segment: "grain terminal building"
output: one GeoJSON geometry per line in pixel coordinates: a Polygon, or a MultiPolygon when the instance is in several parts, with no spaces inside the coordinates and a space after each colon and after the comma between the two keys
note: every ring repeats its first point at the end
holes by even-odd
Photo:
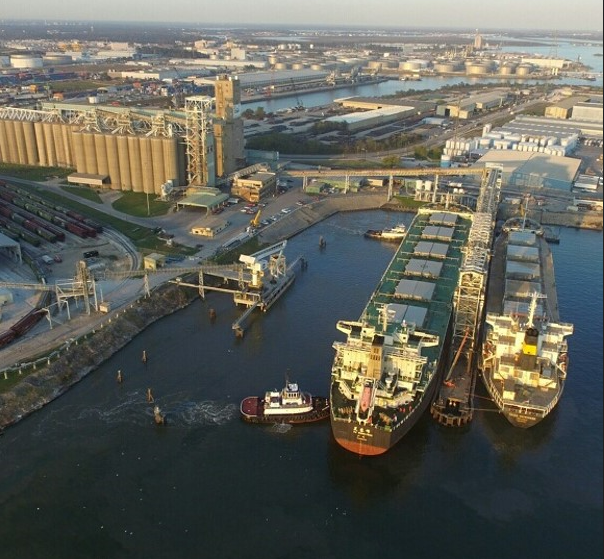
{"type": "Polygon", "coordinates": [[[123,107],[53,103],[43,103],[41,110],[21,109],[8,107],[0,109],[0,162],[35,166],[73,168],[76,172],[71,181],[91,185],[106,185],[112,189],[161,195],[164,184],[170,181],[174,186],[213,186],[217,178],[234,172],[244,164],[243,126],[235,108],[240,104],[240,88],[236,79],[221,75],[215,82],[217,103],[215,109],[212,97],[186,97],[184,111],[133,110],[123,107]]]}

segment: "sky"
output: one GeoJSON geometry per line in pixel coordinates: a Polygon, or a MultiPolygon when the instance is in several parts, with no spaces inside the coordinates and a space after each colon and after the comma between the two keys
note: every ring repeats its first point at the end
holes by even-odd
{"type": "Polygon", "coordinates": [[[601,0],[479,0],[471,3],[466,0],[170,0],[166,1],[158,0],[27,0],[23,2],[3,0],[0,10],[0,19],[14,19],[108,21],[185,22],[198,24],[259,25],[335,26],[388,27],[407,28],[412,27],[482,29],[522,29],[601,31],[603,12],[601,0]]]}

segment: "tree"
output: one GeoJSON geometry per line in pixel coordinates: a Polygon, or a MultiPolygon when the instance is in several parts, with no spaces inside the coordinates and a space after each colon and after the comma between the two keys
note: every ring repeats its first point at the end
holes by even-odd
{"type": "Polygon", "coordinates": [[[394,168],[398,166],[399,164],[399,157],[395,155],[390,155],[383,158],[382,161],[383,166],[387,167],[388,168],[394,168]]]}

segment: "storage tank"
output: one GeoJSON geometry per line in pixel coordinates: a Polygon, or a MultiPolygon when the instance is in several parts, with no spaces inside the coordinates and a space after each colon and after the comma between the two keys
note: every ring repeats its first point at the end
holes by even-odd
{"type": "Polygon", "coordinates": [[[402,70],[410,72],[418,72],[423,69],[427,67],[430,63],[426,60],[420,59],[413,59],[402,62],[402,70]]]}
{"type": "Polygon", "coordinates": [[[23,69],[35,69],[43,67],[43,59],[41,55],[32,53],[24,53],[22,54],[13,54],[10,56],[11,64],[12,68],[23,69]]]}
{"type": "Polygon", "coordinates": [[[516,73],[517,65],[517,64],[511,62],[507,62],[502,65],[500,69],[500,73],[503,75],[512,75],[516,73]]]}
{"type": "Polygon", "coordinates": [[[112,134],[104,134],[105,146],[109,172],[108,173],[110,178],[111,188],[115,190],[120,190],[121,179],[116,136],[112,134]]]}
{"type": "Polygon", "coordinates": [[[268,62],[270,66],[274,66],[276,64],[280,61],[277,55],[269,55],[268,58],[268,62]]]}
{"type": "Polygon", "coordinates": [[[283,62],[279,62],[274,65],[275,70],[282,71],[287,70],[289,66],[288,65],[287,63],[283,62]]]}
{"type": "Polygon", "coordinates": [[[516,69],[516,75],[519,76],[526,76],[531,74],[532,72],[532,65],[528,64],[520,64],[516,69]]]}
{"type": "Polygon", "coordinates": [[[140,138],[136,136],[127,136],[129,162],[132,185],[132,190],[135,192],[143,192],[143,183],[144,185],[141,163],[141,149],[140,138]]]}
{"type": "Polygon", "coordinates": [[[312,64],[310,68],[313,70],[317,71],[321,71],[325,70],[325,66],[321,64],[312,64]]]}
{"type": "Polygon", "coordinates": [[[471,63],[466,66],[466,73],[469,75],[484,75],[490,73],[490,66],[481,62],[476,63],[471,63]]]}
{"type": "Polygon", "coordinates": [[[124,190],[128,191],[132,190],[131,166],[130,164],[129,151],[128,136],[120,135],[116,137],[120,175],[120,190],[124,190]]]}
{"type": "Polygon", "coordinates": [[[450,61],[445,62],[441,62],[434,65],[434,69],[436,73],[448,74],[460,72],[463,68],[463,66],[460,62],[450,61]]]}
{"type": "Polygon", "coordinates": [[[302,70],[308,67],[307,66],[307,65],[303,63],[295,63],[293,64],[292,65],[292,69],[295,70],[302,70]]]}
{"type": "Polygon", "coordinates": [[[43,57],[43,61],[44,65],[49,66],[61,65],[70,64],[72,61],[72,56],[65,54],[48,54],[43,57]]]}

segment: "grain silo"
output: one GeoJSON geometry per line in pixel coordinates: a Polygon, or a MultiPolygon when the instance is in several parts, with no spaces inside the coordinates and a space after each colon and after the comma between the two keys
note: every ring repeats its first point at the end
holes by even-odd
{"type": "Polygon", "coordinates": [[[39,165],[39,160],[37,147],[36,143],[34,123],[27,121],[23,123],[23,131],[25,140],[25,144],[27,156],[27,164],[32,165],[39,165]]]}
{"type": "Polygon", "coordinates": [[[93,135],[94,139],[96,157],[97,167],[97,175],[109,175],[109,167],[107,154],[106,145],[104,134],[97,133],[93,135]]]}
{"type": "Polygon", "coordinates": [[[161,194],[161,185],[166,182],[164,163],[164,156],[162,138],[158,137],[151,138],[151,145],[152,161],[154,182],[148,185],[145,185],[145,192],[161,194]]]}
{"type": "Polygon", "coordinates": [[[65,167],[66,165],[66,159],[62,133],[63,125],[59,123],[52,124],[52,129],[53,141],[55,148],[57,163],[58,166],[65,167]]]}
{"type": "Polygon", "coordinates": [[[0,162],[8,162],[8,148],[6,132],[6,122],[0,118],[0,162]]]}
{"type": "Polygon", "coordinates": [[[141,146],[139,138],[135,136],[127,136],[128,144],[128,153],[130,166],[132,185],[132,190],[135,192],[143,192],[143,183],[144,185],[141,163],[141,146]]]}
{"type": "Polygon", "coordinates": [[[74,161],[72,143],[72,128],[67,125],[61,125],[61,132],[64,150],[66,164],[69,168],[74,166],[74,161]]]}
{"type": "Polygon", "coordinates": [[[53,167],[57,165],[56,151],[52,130],[52,123],[43,122],[43,128],[44,140],[46,149],[47,161],[48,166],[53,167]]]}
{"type": "Polygon", "coordinates": [[[120,189],[128,191],[132,190],[132,182],[128,143],[128,137],[123,135],[118,135],[116,139],[120,174],[120,189]]]}
{"type": "Polygon", "coordinates": [[[25,142],[23,123],[22,121],[14,121],[15,132],[15,136],[17,143],[18,163],[22,165],[27,164],[27,152],[25,142]]]}
{"type": "Polygon", "coordinates": [[[44,141],[43,122],[34,122],[35,139],[36,143],[39,162],[39,166],[48,166],[47,158],[45,140],[44,141]]]}
{"type": "Polygon", "coordinates": [[[115,135],[107,134],[104,137],[106,145],[106,154],[108,162],[108,172],[110,179],[111,188],[119,190],[121,185],[120,163],[118,156],[117,139],[115,135]]]}
{"type": "Polygon", "coordinates": [[[163,138],[164,164],[164,168],[166,180],[174,180],[177,185],[182,184],[179,172],[177,146],[177,138],[163,138]]]}
{"type": "Polygon", "coordinates": [[[152,156],[151,139],[147,137],[139,137],[138,140],[140,143],[140,157],[142,168],[142,191],[148,193],[153,191],[154,180],[152,156]]]}
{"type": "Polygon", "coordinates": [[[95,175],[99,174],[98,169],[97,157],[94,138],[94,134],[87,132],[83,132],[82,136],[83,138],[85,161],[86,173],[95,175]]]}
{"type": "Polygon", "coordinates": [[[8,149],[9,155],[8,162],[13,163],[18,163],[19,161],[15,134],[14,121],[6,121],[6,135],[8,143],[8,149]]]}
{"type": "Polygon", "coordinates": [[[79,131],[74,130],[72,134],[74,150],[74,156],[76,171],[79,173],[86,173],[86,159],[85,155],[84,146],[83,133],[79,131]]]}

